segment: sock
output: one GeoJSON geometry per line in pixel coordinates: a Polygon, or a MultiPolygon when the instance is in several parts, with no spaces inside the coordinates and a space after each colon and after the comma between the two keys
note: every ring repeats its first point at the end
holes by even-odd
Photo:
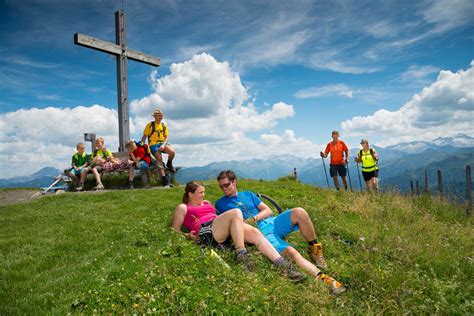
{"type": "Polygon", "coordinates": [[[235,250],[236,255],[245,254],[248,252],[245,247],[244,248],[240,248],[235,250]]]}
{"type": "Polygon", "coordinates": [[[285,261],[284,257],[281,256],[279,257],[273,261],[273,264],[276,266],[280,265],[283,261],[285,261]]]}
{"type": "Polygon", "coordinates": [[[313,240],[308,242],[309,246],[313,246],[311,245],[316,244],[318,243],[317,240],[318,239],[315,239],[313,240]]]}

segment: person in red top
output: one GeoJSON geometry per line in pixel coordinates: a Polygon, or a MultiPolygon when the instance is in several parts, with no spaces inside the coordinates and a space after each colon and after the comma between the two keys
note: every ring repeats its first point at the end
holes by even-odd
{"type": "Polygon", "coordinates": [[[130,141],[126,143],[126,148],[128,151],[129,156],[128,163],[130,167],[129,172],[129,177],[128,181],[125,186],[125,189],[133,189],[133,181],[135,174],[135,167],[140,170],[144,171],[149,169],[151,165],[151,158],[147,151],[143,146],[138,146],[134,141],[130,141]]]}
{"type": "Polygon", "coordinates": [[[338,175],[342,178],[344,186],[347,191],[348,185],[346,177],[347,171],[346,165],[349,160],[349,151],[347,145],[341,140],[339,140],[339,131],[332,131],[332,141],[328,143],[324,152],[320,152],[321,158],[326,158],[330,152],[331,156],[330,165],[330,175],[333,179],[336,189],[339,190],[339,186],[338,175]]]}

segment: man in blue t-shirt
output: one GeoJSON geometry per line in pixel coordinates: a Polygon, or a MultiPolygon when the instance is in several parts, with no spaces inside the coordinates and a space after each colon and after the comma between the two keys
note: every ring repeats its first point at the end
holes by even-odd
{"type": "Polygon", "coordinates": [[[221,214],[229,210],[237,208],[241,210],[245,221],[250,224],[256,225],[280,254],[292,260],[300,267],[309,273],[313,276],[329,285],[330,289],[333,294],[338,294],[346,290],[340,283],[333,278],[322,273],[318,268],[326,269],[327,265],[323,256],[321,244],[317,242],[315,230],[308,214],[303,208],[299,207],[289,209],[273,218],[273,212],[264,202],[251,191],[237,192],[237,178],[235,174],[231,169],[220,172],[217,178],[220,187],[225,195],[218,200],[215,204],[217,214],[221,214]],[[289,233],[299,230],[309,245],[311,256],[316,265],[306,259],[293,247],[287,243],[284,239],[289,233]]]}

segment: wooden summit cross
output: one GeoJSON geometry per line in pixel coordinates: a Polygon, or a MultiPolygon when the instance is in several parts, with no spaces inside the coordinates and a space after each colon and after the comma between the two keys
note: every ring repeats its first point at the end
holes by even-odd
{"type": "Polygon", "coordinates": [[[116,56],[117,72],[118,107],[119,131],[119,152],[125,151],[125,143],[130,139],[129,120],[128,91],[127,64],[128,59],[148,64],[154,66],[160,66],[160,58],[142,53],[138,51],[127,49],[126,45],[125,22],[125,12],[118,10],[115,14],[115,23],[116,43],[106,42],[77,32],[74,36],[74,43],[83,46],[111,54],[116,56]]]}

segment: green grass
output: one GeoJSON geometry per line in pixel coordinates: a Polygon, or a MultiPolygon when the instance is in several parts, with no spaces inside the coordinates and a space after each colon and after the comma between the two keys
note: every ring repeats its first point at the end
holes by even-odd
{"type": "MultiPolygon", "coordinates": [[[[301,205],[309,212],[324,248],[331,274],[346,284],[348,291],[339,297],[332,297],[320,282],[311,279],[296,285],[277,274],[266,259],[251,248],[256,265],[256,273],[246,273],[235,263],[231,252],[219,251],[220,256],[231,266],[229,270],[206,251],[202,252],[196,245],[173,232],[170,227],[172,211],[181,199],[183,189],[117,191],[82,194],[67,193],[57,196],[47,196],[30,203],[0,207],[0,315],[92,313],[105,314],[113,313],[206,314],[290,314],[301,315],[330,314],[474,314],[473,285],[474,249],[472,219],[466,218],[464,210],[423,196],[412,199],[389,193],[377,196],[324,190],[301,184],[288,178],[273,182],[257,181],[240,181],[240,190],[249,189],[272,196],[285,208],[301,205]]],[[[306,255],[307,244],[298,233],[293,233],[288,240],[306,255]]],[[[221,194],[216,182],[207,184],[207,198],[214,202],[221,194]]]]}

